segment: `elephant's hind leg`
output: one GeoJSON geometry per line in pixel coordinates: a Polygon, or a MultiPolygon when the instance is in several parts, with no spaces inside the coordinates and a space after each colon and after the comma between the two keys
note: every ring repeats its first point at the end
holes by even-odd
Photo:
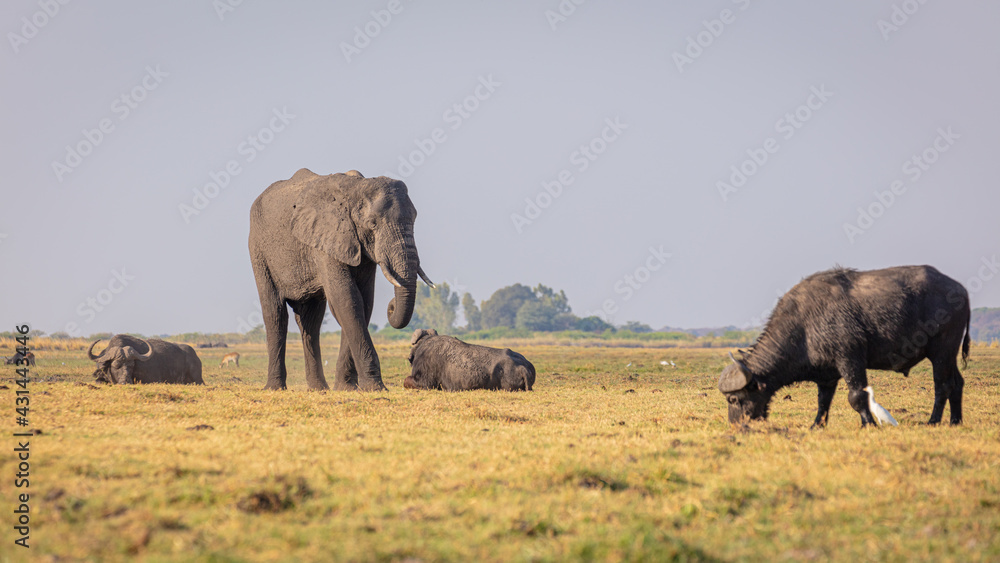
{"type": "Polygon", "coordinates": [[[271,389],[278,390],[286,388],[287,373],[285,363],[285,356],[288,318],[288,314],[285,302],[278,296],[277,291],[269,282],[266,287],[258,280],[258,288],[265,327],[268,356],[268,376],[265,389],[271,389]]]}
{"type": "Polygon", "coordinates": [[[326,307],[325,299],[321,297],[316,297],[292,307],[302,336],[307,384],[310,390],[324,390],[329,388],[324,375],[320,346],[320,333],[326,307]]]}

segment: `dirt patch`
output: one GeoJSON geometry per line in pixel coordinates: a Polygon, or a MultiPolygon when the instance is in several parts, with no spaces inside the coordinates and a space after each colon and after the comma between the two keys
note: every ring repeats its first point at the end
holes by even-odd
{"type": "Polygon", "coordinates": [[[605,489],[614,492],[618,492],[623,491],[629,488],[628,484],[623,481],[607,476],[595,471],[587,470],[578,470],[567,473],[564,478],[564,481],[574,483],[581,488],[592,489],[605,489]]]}
{"type": "Polygon", "coordinates": [[[525,423],[530,421],[529,418],[521,416],[493,410],[488,410],[480,408],[474,409],[474,414],[478,419],[510,423],[525,423]]]}
{"type": "Polygon", "coordinates": [[[304,478],[277,477],[273,484],[250,493],[240,499],[237,503],[237,508],[244,512],[255,514],[280,512],[294,508],[297,504],[312,496],[313,492],[304,478]]]}

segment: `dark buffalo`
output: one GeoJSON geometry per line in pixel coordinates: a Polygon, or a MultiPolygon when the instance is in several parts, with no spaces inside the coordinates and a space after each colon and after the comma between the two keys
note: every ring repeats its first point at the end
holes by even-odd
{"type": "Polygon", "coordinates": [[[520,354],[509,349],[499,349],[469,344],[450,336],[439,335],[435,330],[418,329],[414,332],[411,342],[412,346],[409,359],[412,366],[410,375],[404,380],[404,387],[414,389],[442,389],[448,391],[470,390],[475,389],[531,390],[536,376],[534,366],[520,354]]]}
{"type": "Polygon", "coordinates": [[[156,339],[145,340],[120,333],[111,338],[108,345],[100,355],[95,355],[91,352],[99,340],[92,343],[87,352],[88,358],[97,363],[97,371],[95,371],[98,381],[123,384],[132,383],[164,383],[203,384],[201,362],[193,348],[185,344],[176,344],[156,339]]]}
{"type": "Polygon", "coordinates": [[[860,414],[863,426],[874,422],[868,406],[866,369],[892,370],[907,376],[911,368],[926,357],[932,362],[936,396],[929,424],[940,423],[945,405],[950,400],[951,424],[961,423],[964,380],[956,363],[960,348],[964,363],[968,359],[970,307],[966,288],[931,266],[906,266],[869,271],[838,268],[806,277],[779,300],[766,326],[754,345],[723,370],[718,387],[729,403],[729,422],[767,418],[770,400],[779,389],[794,382],[811,381],[818,385],[818,413],[813,427],[824,427],[840,377],[847,381],[849,404],[860,414]]]}
{"type": "Polygon", "coordinates": [[[34,353],[29,351],[26,355],[18,351],[13,356],[5,358],[5,364],[9,365],[13,364],[22,365],[21,361],[25,360],[27,364],[31,366],[35,366],[35,357],[34,353]]]}

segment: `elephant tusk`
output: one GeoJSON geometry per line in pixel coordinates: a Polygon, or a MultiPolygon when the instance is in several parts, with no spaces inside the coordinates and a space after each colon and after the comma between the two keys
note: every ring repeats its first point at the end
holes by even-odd
{"type": "Polygon", "coordinates": [[[435,284],[431,281],[429,279],[425,273],[418,264],[418,274],[423,281],[431,288],[436,288],[435,284]]]}
{"type": "Polygon", "coordinates": [[[388,270],[383,266],[381,269],[385,278],[396,288],[403,288],[402,284],[392,276],[389,275],[388,270]]]}

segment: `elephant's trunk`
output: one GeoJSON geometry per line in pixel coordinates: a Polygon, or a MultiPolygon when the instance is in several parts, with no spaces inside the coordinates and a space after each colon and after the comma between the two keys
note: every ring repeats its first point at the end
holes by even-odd
{"type": "Polygon", "coordinates": [[[380,265],[386,277],[394,286],[395,294],[388,306],[387,313],[389,323],[393,328],[401,329],[407,326],[411,319],[416,298],[418,276],[426,278],[422,271],[411,227],[405,227],[386,238],[387,244],[380,260],[380,265]]]}
{"type": "Polygon", "coordinates": [[[395,286],[395,295],[389,303],[387,311],[388,320],[391,326],[398,329],[404,328],[409,322],[412,316],[416,294],[416,278],[411,281],[407,280],[406,285],[395,286]]]}

